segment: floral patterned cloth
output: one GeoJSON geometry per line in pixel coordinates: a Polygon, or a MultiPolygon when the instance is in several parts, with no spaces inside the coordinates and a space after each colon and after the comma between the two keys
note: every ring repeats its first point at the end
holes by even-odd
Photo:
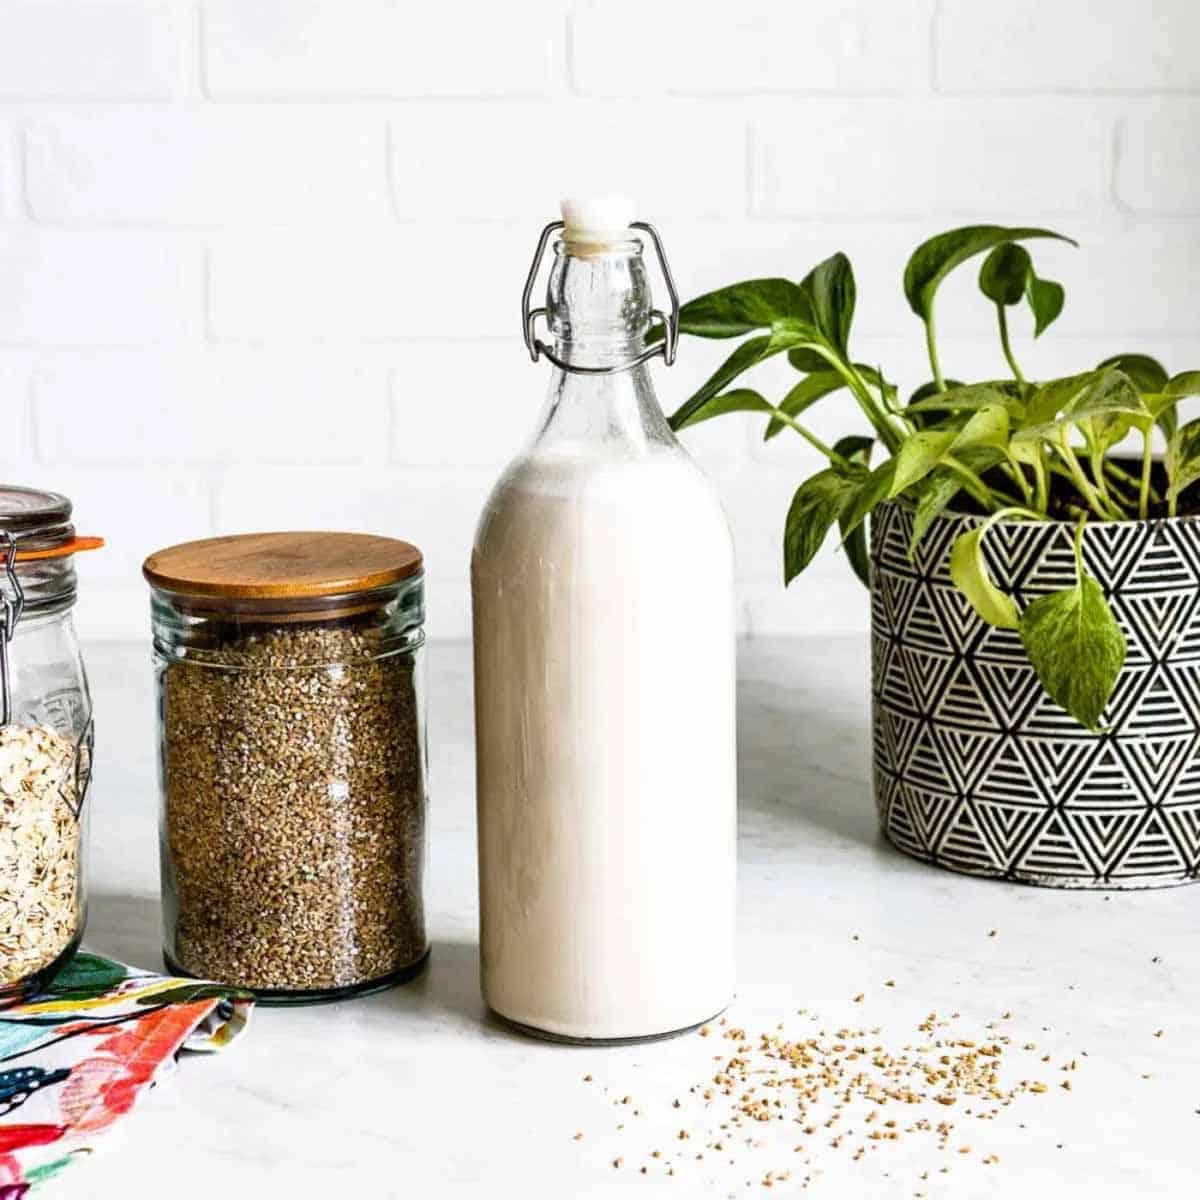
{"type": "Polygon", "coordinates": [[[210,983],[146,973],[97,956],[79,953],[35,1000],[0,1012],[0,1200],[17,1200],[91,1148],[94,1138],[131,1110],[138,1096],[170,1068],[181,1050],[216,1052],[246,1028],[253,1001],[246,994],[210,983]]]}

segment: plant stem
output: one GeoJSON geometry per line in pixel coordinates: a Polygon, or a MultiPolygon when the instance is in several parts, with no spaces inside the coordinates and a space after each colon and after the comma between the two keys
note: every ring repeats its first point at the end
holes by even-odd
{"type": "Polygon", "coordinates": [[[1104,462],[1104,452],[1094,445],[1089,452],[1089,461],[1098,496],[1110,513],[1115,513],[1118,519],[1123,518],[1125,514],[1116,503],[1109,492],[1105,479],[1104,462]]]}
{"type": "Polygon", "coordinates": [[[1010,461],[1005,461],[1000,464],[1006,473],[1019,487],[1024,497],[1026,504],[1032,505],[1034,501],[1033,491],[1023,472],[1018,465],[1010,461]]]}
{"type": "Polygon", "coordinates": [[[936,387],[939,392],[945,391],[946,389],[937,353],[935,324],[932,309],[924,317],[926,343],[929,360],[936,387]]]}
{"type": "Polygon", "coordinates": [[[832,366],[844,380],[889,453],[894,455],[902,440],[902,435],[895,429],[886,413],[880,411],[868,387],[852,366],[843,362],[839,356],[818,345],[811,347],[832,366]]]}
{"type": "Polygon", "coordinates": [[[1026,381],[1015,359],[1010,343],[1007,319],[1005,306],[1001,304],[996,304],[1000,337],[1003,353],[1017,382],[1024,385],[1026,381]]]}
{"type": "Polygon", "coordinates": [[[1035,490],[1034,507],[1040,511],[1047,512],[1049,499],[1049,474],[1042,447],[1039,442],[1033,465],[1035,476],[1035,490]]]}
{"type": "Polygon", "coordinates": [[[990,528],[1001,520],[1014,516],[1021,516],[1040,521],[1044,521],[1049,519],[1046,515],[1023,506],[1018,505],[1004,507],[991,514],[983,523],[980,532],[981,537],[990,528]]]}
{"type": "Polygon", "coordinates": [[[1138,490],[1140,486],[1140,481],[1136,479],[1130,482],[1127,476],[1109,470],[1108,460],[1104,460],[1104,468],[1106,476],[1111,488],[1110,494],[1118,506],[1128,506],[1135,511],[1138,503],[1138,490]]]}
{"type": "MultiPolygon", "coordinates": [[[[1135,491],[1140,487],[1140,474],[1136,476],[1125,470],[1111,459],[1105,458],[1104,463],[1105,470],[1110,478],[1123,484],[1129,489],[1135,491]]],[[[1151,483],[1150,490],[1150,497],[1152,501],[1160,500],[1161,496],[1157,489],[1151,483]]]]}
{"type": "Polygon", "coordinates": [[[1108,519],[1108,514],[1085,474],[1079,461],[1069,443],[1065,431],[1059,441],[1052,443],[1066,465],[1071,479],[1078,491],[1096,515],[1102,519],[1108,519]]]}
{"type": "MultiPolygon", "coordinates": [[[[885,410],[892,415],[908,423],[903,407],[898,403],[898,397],[895,390],[888,385],[882,367],[877,366],[876,373],[879,381],[878,388],[885,410]]],[[[856,374],[858,374],[857,369],[853,368],[856,374]]]]}
{"type": "Polygon", "coordinates": [[[849,461],[829,447],[787,413],[777,408],[772,408],[773,417],[795,431],[819,452],[837,466],[848,469],[850,465],[849,461]]]}
{"type": "Polygon", "coordinates": [[[951,456],[947,456],[944,461],[963,481],[965,487],[980,504],[987,509],[994,511],[996,506],[994,499],[988,489],[974,472],[951,456]]]}
{"type": "Polygon", "coordinates": [[[990,487],[981,479],[977,473],[951,455],[947,455],[942,461],[961,478],[966,489],[985,509],[995,511],[998,506],[998,501],[1011,501],[1012,505],[1021,507],[1020,499],[998,488],[990,487]]]}
{"type": "Polygon", "coordinates": [[[1143,451],[1138,506],[1139,518],[1144,521],[1148,518],[1150,491],[1150,480],[1152,464],[1152,449],[1151,428],[1143,428],[1143,451]]]}

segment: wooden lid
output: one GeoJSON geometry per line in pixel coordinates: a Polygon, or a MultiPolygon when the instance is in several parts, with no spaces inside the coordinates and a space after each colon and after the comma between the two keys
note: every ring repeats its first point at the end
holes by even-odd
{"type": "Polygon", "coordinates": [[[151,554],[143,563],[143,575],[153,587],[179,595],[230,600],[306,600],[364,592],[397,583],[421,570],[421,551],[407,542],[375,535],[328,532],[279,532],[228,536],[183,543],[151,554]]]}

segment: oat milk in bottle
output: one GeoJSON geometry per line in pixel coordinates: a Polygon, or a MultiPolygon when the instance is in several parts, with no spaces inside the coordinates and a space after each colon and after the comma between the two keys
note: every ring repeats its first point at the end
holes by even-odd
{"type": "MultiPolygon", "coordinates": [[[[532,442],[498,481],[479,523],[472,559],[480,876],[482,984],[486,1003],[498,1016],[541,1034],[568,1039],[629,1039],[667,1034],[707,1020],[726,1006],[733,991],[736,799],[733,559],[728,525],[710,483],[675,440],[655,397],[646,357],[674,349],[674,295],[667,339],[648,352],[644,340],[652,319],[641,237],[662,251],[650,226],[632,227],[633,206],[619,197],[565,201],[544,314],[554,340],[543,347],[526,321],[526,344],[553,364],[548,401],[532,442]]],[[[556,227],[548,226],[538,256],[556,227]]]]}

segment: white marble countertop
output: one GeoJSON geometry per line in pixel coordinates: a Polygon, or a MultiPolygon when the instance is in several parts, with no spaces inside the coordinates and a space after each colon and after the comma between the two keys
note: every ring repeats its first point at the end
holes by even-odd
{"type": "MultiPolygon", "coordinates": [[[[867,652],[864,639],[747,642],[741,656],[740,983],[730,1018],[753,1035],[782,1023],[790,1036],[870,1025],[888,1047],[920,1041],[914,1027],[928,1012],[957,1013],[960,1036],[986,1036],[986,1024],[1011,1011],[1005,1078],[1043,1075],[1049,1091],[1021,1096],[990,1122],[936,1106],[932,1118],[956,1123],[946,1152],[928,1135],[865,1143],[862,1108],[849,1112],[841,1127],[856,1130],[834,1149],[831,1130],[805,1135],[789,1120],[763,1128],[758,1148],[717,1127],[730,1111],[687,1092],[731,1043],[691,1035],[655,1044],[606,1049],[562,1047],[524,1039],[484,1020],[478,993],[469,653],[458,643],[431,646],[432,846],[428,896],[434,952],[429,972],[413,985],[341,1005],[257,1010],[248,1035],[221,1056],[190,1057],[87,1162],[62,1175],[56,1193],[115,1198],[134,1188],[170,1186],[174,1196],[571,1198],[790,1195],[841,1197],[1170,1197],[1195,1194],[1200,1177],[1200,887],[1124,894],[1049,892],[953,876],[906,859],[879,840],[868,780],[867,652]],[[1080,1064],[1065,1092],[1059,1065],[1073,1056],[1080,1064]],[[791,1169],[792,1178],[765,1190],[764,1172],[791,1169]],[[1025,1038],[1039,1045],[1036,1055],[1016,1053],[1025,1038]],[[727,1151],[695,1156],[723,1137],[727,1151]]],[[[93,818],[91,949],[160,970],[152,682],[147,653],[137,647],[99,646],[89,650],[98,728],[93,818]]],[[[917,1110],[889,1113],[908,1125],[917,1110]]]]}

